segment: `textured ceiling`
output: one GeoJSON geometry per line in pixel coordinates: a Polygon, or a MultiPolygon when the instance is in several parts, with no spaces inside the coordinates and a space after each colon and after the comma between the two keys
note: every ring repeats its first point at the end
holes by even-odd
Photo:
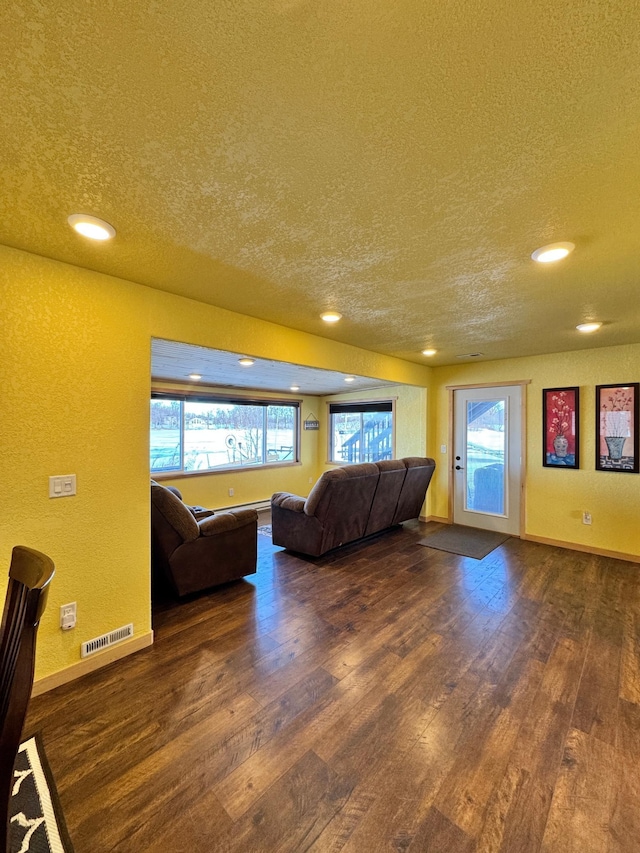
{"type": "Polygon", "coordinates": [[[466,2],[411,0],[179,0],[48,2],[9,0],[0,8],[0,242],[362,347],[420,362],[425,345],[440,350],[432,364],[450,363],[461,353],[481,351],[487,359],[640,341],[638,266],[640,243],[640,16],[637,0],[466,2]],[[88,243],[69,229],[66,216],[77,211],[100,215],[115,225],[119,236],[109,244],[88,243]],[[549,268],[533,264],[532,249],[554,240],[572,240],[578,248],[569,259],[549,268]],[[596,336],[578,336],[575,324],[596,317],[606,324],[596,336]],[[329,307],[345,315],[337,327],[324,327],[317,315],[329,307]]]}

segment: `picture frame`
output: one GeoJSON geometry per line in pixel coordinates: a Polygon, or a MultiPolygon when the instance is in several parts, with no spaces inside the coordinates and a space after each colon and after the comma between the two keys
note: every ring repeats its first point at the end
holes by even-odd
{"type": "Polygon", "coordinates": [[[548,467],[575,469],[579,469],[579,386],[543,389],[543,466],[548,467]]]}
{"type": "Polygon", "coordinates": [[[596,470],[624,473],[639,473],[639,435],[638,431],[639,409],[639,396],[640,382],[596,385],[596,453],[595,464],[596,470]]]}

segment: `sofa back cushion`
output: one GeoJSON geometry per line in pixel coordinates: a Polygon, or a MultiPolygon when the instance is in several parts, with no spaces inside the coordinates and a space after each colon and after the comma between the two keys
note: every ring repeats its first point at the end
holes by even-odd
{"type": "Polygon", "coordinates": [[[375,463],[380,473],[378,482],[364,535],[371,535],[392,526],[407,469],[402,459],[398,460],[386,460],[375,463]]]}
{"type": "Polygon", "coordinates": [[[158,520],[162,525],[162,520],[172,528],[182,541],[191,541],[198,538],[200,532],[194,516],[180,499],[168,489],[159,484],[152,481],[151,486],[151,494],[152,508],[156,511],[158,520]]]}
{"type": "Polygon", "coordinates": [[[324,473],[314,487],[305,503],[305,514],[314,516],[320,521],[324,528],[322,550],[325,551],[364,536],[380,473],[378,468],[373,462],[353,465],[348,465],[324,473]]]}
{"type": "Polygon", "coordinates": [[[323,516],[324,514],[322,507],[328,506],[329,496],[327,490],[331,482],[338,479],[342,479],[346,476],[343,468],[338,468],[324,472],[314,485],[311,490],[304,504],[304,511],[306,515],[319,517],[319,514],[323,516]]]}
{"type": "Polygon", "coordinates": [[[406,457],[402,460],[406,468],[406,473],[393,521],[394,525],[418,517],[425,499],[426,492],[435,469],[435,462],[432,458],[416,457],[406,457]]]}

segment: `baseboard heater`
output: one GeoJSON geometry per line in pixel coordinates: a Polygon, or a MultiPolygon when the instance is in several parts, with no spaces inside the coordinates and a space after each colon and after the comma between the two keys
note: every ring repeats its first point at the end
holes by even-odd
{"type": "Polygon", "coordinates": [[[220,512],[247,509],[254,509],[258,511],[270,509],[271,505],[270,499],[252,503],[222,507],[218,507],[213,511],[220,512]]]}

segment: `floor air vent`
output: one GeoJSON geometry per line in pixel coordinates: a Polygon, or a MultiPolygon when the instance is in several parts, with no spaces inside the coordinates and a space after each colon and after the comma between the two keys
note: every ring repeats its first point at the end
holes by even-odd
{"type": "Polygon", "coordinates": [[[84,658],[94,653],[105,649],[121,641],[129,638],[133,636],[133,623],[125,626],[81,644],[81,657],[84,658]]]}

